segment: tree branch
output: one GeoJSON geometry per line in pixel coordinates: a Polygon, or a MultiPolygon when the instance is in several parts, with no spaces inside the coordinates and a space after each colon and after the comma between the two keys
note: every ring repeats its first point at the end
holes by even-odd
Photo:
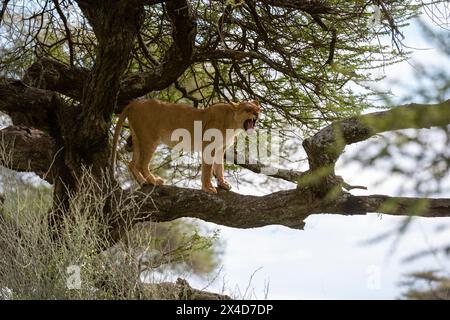
{"type": "MultiPolygon", "coordinates": [[[[192,61],[192,55],[194,50],[196,31],[196,20],[190,2],[185,0],[174,0],[167,2],[166,6],[168,15],[173,28],[172,33],[172,44],[168,49],[163,57],[162,62],[153,69],[145,72],[134,73],[123,77],[121,81],[118,99],[118,105],[121,107],[132,99],[146,94],[152,91],[164,89],[177,80],[180,75],[188,68],[192,61]]],[[[53,90],[75,99],[81,100],[84,84],[89,80],[90,74],[89,70],[77,67],[70,67],[53,59],[47,58],[41,58],[30,67],[24,79],[27,84],[44,89],[53,90]]],[[[95,12],[90,15],[95,16],[95,12]]]]}
{"type": "Polygon", "coordinates": [[[450,198],[424,198],[402,197],[391,197],[384,195],[355,196],[348,193],[345,193],[336,199],[329,205],[324,207],[323,212],[347,215],[364,214],[372,212],[382,213],[392,215],[430,217],[450,217],[450,198]]]}
{"type": "Polygon", "coordinates": [[[233,159],[235,164],[241,167],[251,171],[255,173],[262,174],[272,177],[295,183],[297,183],[300,178],[306,173],[304,172],[298,171],[290,169],[277,168],[270,166],[268,166],[256,160],[255,163],[250,163],[249,159],[244,159],[247,161],[244,163],[240,163],[238,155],[236,150],[235,150],[233,159]]]}
{"type": "Polygon", "coordinates": [[[190,66],[194,49],[197,26],[195,18],[190,2],[185,0],[174,0],[166,3],[166,7],[169,18],[172,25],[172,44],[166,52],[161,64],[157,66],[152,70],[146,72],[136,73],[128,76],[123,79],[119,96],[120,103],[122,103],[156,90],[162,90],[177,80],[180,75],[190,66]]]}
{"type": "Polygon", "coordinates": [[[450,198],[437,199],[392,197],[382,195],[356,196],[344,192],[329,201],[316,197],[309,189],[296,189],[276,192],[263,196],[244,195],[228,191],[219,190],[217,195],[208,194],[203,191],[173,186],[146,186],[138,191],[131,193],[124,192],[119,198],[127,197],[134,203],[139,203],[139,210],[134,205],[127,216],[114,219],[111,230],[111,238],[113,242],[119,240],[126,229],[135,223],[147,221],[164,222],[186,217],[195,218],[225,226],[244,229],[274,225],[281,225],[295,229],[303,229],[305,225],[305,219],[310,215],[323,213],[349,215],[362,215],[372,212],[382,213],[391,215],[433,217],[450,217],[450,198]]]}
{"type": "Polygon", "coordinates": [[[23,79],[23,80],[27,85],[42,89],[55,91],[77,100],[81,99],[84,84],[89,78],[89,70],[84,68],[76,67],[70,67],[52,58],[42,57],[31,65],[28,69],[23,79]]]}
{"type": "Polygon", "coordinates": [[[260,2],[272,6],[281,8],[299,10],[311,14],[330,14],[336,11],[333,8],[328,6],[324,1],[316,0],[299,1],[287,0],[262,0],[257,2],[260,2]]]}
{"type": "Polygon", "coordinates": [[[69,26],[68,21],[57,0],[52,0],[54,4],[56,10],[63,24],[65,31],[66,35],[66,39],[68,43],[69,51],[69,62],[70,66],[74,66],[74,50],[73,46],[72,35],[69,26]]]}
{"type": "Polygon", "coordinates": [[[335,164],[344,149],[346,145],[366,140],[378,133],[403,129],[414,128],[418,129],[423,128],[428,128],[434,126],[444,126],[450,124],[450,100],[435,104],[410,104],[393,108],[386,111],[372,113],[334,122],[317,133],[313,136],[304,140],[303,146],[307,154],[311,174],[316,174],[320,172],[322,178],[317,184],[317,190],[321,190],[323,194],[329,192],[336,184],[336,179],[334,171],[335,164]]]}
{"type": "Polygon", "coordinates": [[[60,99],[56,93],[27,86],[23,82],[13,79],[0,77],[0,110],[8,114],[15,125],[22,125],[35,128],[46,131],[52,130],[53,117],[57,111],[69,108],[66,104],[60,99]]]}
{"type": "Polygon", "coordinates": [[[1,130],[1,146],[2,150],[0,160],[0,165],[4,166],[16,171],[23,172],[34,172],[49,183],[53,183],[54,179],[52,171],[52,165],[56,151],[54,140],[48,135],[38,130],[29,128],[22,126],[10,126],[1,130]]]}

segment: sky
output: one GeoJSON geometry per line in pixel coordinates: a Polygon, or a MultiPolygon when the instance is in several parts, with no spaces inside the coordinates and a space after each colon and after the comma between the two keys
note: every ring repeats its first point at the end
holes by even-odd
{"type": "MultiPolygon", "coordinates": [[[[408,255],[424,250],[435,248],[441,244],[450,243],[450,235],[446,232],[435,232],[443,225],[450,225],[450,218],[415,218],[409,226],[409,230],[396,243],[392,238],[373,244],[367,244],[368,240],[395,228],[404,222],[404,218],[371,213],[364,216],[346,216],[326,214],[309,216],[306,222],[305,230],[301,231],[275,225],[259,228],[242,230],[205,223],[210,229],[220,229],[221,238],[225,240],[226,246],[220,271],[207,279],[191,278],[191,284],[199,288],[206,286],[213,291],[224,291],[237,297],[266,299],[398,299],[404,289],[398,285],[406,273],[438,269],[450,271],[448,260],[440,256],[434,256],[407,263],[403,261],[408,255]]],[[[427,66],[442,66],[446,58],[434,48],[422,35],[416,22],[402,30],[405,36],[405,44],[414,49],[410,61],[397,64],[378,71],[385,79],[374,85],[381,89],[389,87],[397,98],[403,96],[415,81],[414,68],[411,61],[420,62],[427,66]],[[405,86],[392,86],[402,82],[405,86]]],[[[350,163],[340,160],[337,165],[337,174],[343,176],[348,183],[368,186],[368,191],[355,191],[354,194],[375,194],[398,195],[399,186],[410,183],[403,178],[382,171],[383,167],[362,167],[356,163],[350,163]],[[382,183],[377,183],[380,177],[384,177],[382,183]]],[[[438,133],[428,129],[427,133],[434,144],[446,148],[445,143],[438,133]]],[[[346,147],[346,158],[361,150],[365,142],[346,147]]],[[[238,192],[246,194],[263,194],[263,192],[242,188],[238,192]]],[[[449,197],[450,184],[445,191],[437,196],[449,197]]],[[[413,191],[401,195],[408,196],[415,196],[413,191]]],[[[283,184],[287,188],[293,188],[293,185],[283,184]]],[[[428,19],[424,19],[428,23],[433,23],[428,19]]]]}

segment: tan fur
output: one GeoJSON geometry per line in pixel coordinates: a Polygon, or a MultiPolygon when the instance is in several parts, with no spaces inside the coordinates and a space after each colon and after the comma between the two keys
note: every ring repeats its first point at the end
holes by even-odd
{"type": "MultiPolygon", "coordinates": [[[[123,111],[118,120],[114,133],[112,157],[112,167],[114,171],[116,159],[116,147],[124,120],[128,117],[133,146],[133,157],[128,166],[133,175],[140,184],[147,184],[159,185],[164,183],[163,179],[154,176],[149,170],[148,165],[157,146],[162,143],[172,147],[179,142],[170,140],[173,131],[180,128],[188,130],[192,138],[191,151],[194,147],[194,121],[202,121],[202,135],[208,129],[214,128],[219,130],[225,138],[226,129],[243,129],[244,121],[258,118],[260,107],[257,101],[234,103],[217,103],[205,109],[197,109],[185,104],[169,103],[152,99],[150,100],[136,100],[131,102],[123,111]]],[[[201,177],[203,190],[210,193],[217,193],[211,182],[212,174],[216,176],[219,186],[227,190],[231,189],[230,184],[224,180],[223,157],[225,150],[234,143],[234,138],[230,141],[224,141],[223,145],[218,149],[220,153],[216,155],[213,163],[206,163],[204,155],[202,159],[202,173],[201,177]]],[[[200,149],[203,151],[210,142],[203,142],[200,149]]]]}

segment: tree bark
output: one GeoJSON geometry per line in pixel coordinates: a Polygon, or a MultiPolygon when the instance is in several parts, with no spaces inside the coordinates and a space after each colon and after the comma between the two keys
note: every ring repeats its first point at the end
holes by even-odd
{"type": "MultiPolygon", "coordinates": [[[[59,119],[60,132],[56,146],[63,151],[57,156],[56,167],[60,177],[55,181],[54,194],[54,209],[50,218],[50,223],[57,228],[60,223],[62,215],[69,209],[71,194],[78,192],[78,178],[83,174],[83,168],[87,168],[89,172],[98,182],[98,192],[108,192],[105,178],[109,173],[109,165],[110,147],[108,137],[111,119],[117,100],[121,77],[127,66],[134,39],[141,25],[143,16],[143,5],[141,1],[83,1],[79,0],[78,5],[90,23],[97,38],[96,58],[92,70],[88,73],[83,69],[76,69],[82,76],[83,85],[80,89],[80,82],[75,82],[74,88],[68,90],[67,95],[72,97],[82,92],[79,98],[80,104],[76,113],[71,118],[59,119]]],[[[73,79],[73,73],[68,73],[59,81],[47,81],[40,75],[46,75],[31,68],[27,75],[27,82],[48,87],[55,84],[60,90],[67,88],[67,83],[73,79]]],[[[56,72],[68,70],[56,64],[56,72]]],[[[42,63],[49,63],[45,59],[42,63]]]]}
{"type": "Polygon", "coordinates": [[[81,101],[81,111],[73,129],[73,138],[70,142],[68,165],[74,172],[79,172],[81,162],[92,169],[92,174],[100,180],[109,163],[110,149],[108,135],[112,116],[117,100],[117,96],[120,85],[120,79],[127,66],[134,39],[142,23],[143,13],[143,6],[135,1],[118,1],[114,2],[102,1],[95,2],[89,1],[78,1],[80,7],[92,26],[98,42],[94,66],[84,86],[81,101]]]}
{"type": "Polygon", "coordinates": [[[145,221],[162,222],[170,221],[184,217],[195,218],[225,226],[243,229],[261,227],[269,225],[282,225],[290,228],[303,230],[305,224],[305,219],[313,214],[365,215],[372,212],[403,216],[438,217],[450,217],[450,198],[423,198],[391,197],[384,195],[356,196],[343,192],[333,198],[325,199],[314,193],[312,189],[296,189],[275,192],[264,196],[243,195],[229,191],[219,190],[218,195],[211,195],[199,190],[169,186],[147,186],[138,191],[131,194],[126,192],[115,197],[125,199],[121,205],[126,205],[128,201],[139,204],[134,206],[132,210],[121,216],[111,228],[111,243],[117,242],[130,226],[136,223],[145,221]]]}
{"type": "Polygon", "coordinates": [[[1,130],[1,149],[0,165],[16,171],[25,172],[34,172],[42,178],[50,183],[54,182],[56,177],[53,168],[54,158],[57,152],[54,140],[47,134],[39,130],[23,126],[10,126],[1,130]]]}

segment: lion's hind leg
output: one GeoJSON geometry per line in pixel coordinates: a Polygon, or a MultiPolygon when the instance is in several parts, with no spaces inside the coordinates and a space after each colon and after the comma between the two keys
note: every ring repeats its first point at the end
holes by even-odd
{"type": "Polygon", "coordinates": [[[149,168],[149,164],[152,157],[157,147],[157,140],[144,146],[140,145],[139,160],[137,166],[142,175],[145,179],[145,183],[155,185],[160,185],[164,184],[164,180],[160,177],[156,177],[150,172],[149,168]]]}
{"type": "MultiPolygon", "coordinates": [[[[133,143],[133,147],[132,160],[128,163],[128,167],[130,171],[136,180],[140,185],[146,184],[146,180],[138,168],[137,165],[139,162],[139,153],[140,155],[139,147],[138,143],[133,143]]],[[[135,142],[137,140],[133,131],[134,130],[131,130],[132,138],[135,142]]]]}
{"type": "Polygon", "coordinates": [[[224,153],[225,153],[223,149],[217,149],[215,153],[214,161],[212,171],[214,176],[216,177],[218,186],[220,188],[228,191],[232,188],[230,184],[225,180],[224,175],[224,153]]]}

